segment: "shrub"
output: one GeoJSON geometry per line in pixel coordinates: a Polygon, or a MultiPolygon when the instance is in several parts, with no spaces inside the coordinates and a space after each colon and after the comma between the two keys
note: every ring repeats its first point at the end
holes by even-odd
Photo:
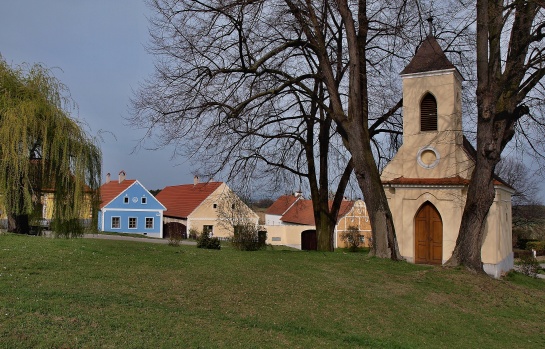
{"type": "Polygon", "coordinates": [[[174,230],[170,232],[169,235],[168,245],[173,246],[179,246],[181,241],[183,237],[183,234],[181,230],[174,230]]]}
{"type": "Polygon", "coordinates": [[[190,239],[197,240],[197,238],[201,235],[199,231],[200,230],[194,229],[196,228],[191,228],[190,230],[189,228],[189,233],[188,238],[190,239]]]}
{"type": "Polygon", "coordinates": [[[85,234],[85,228],[81,220],[77,219],[72,219],[66,221],[56,220],[52,221],[51,225],[51,229],[53,230],[55,237],[62,237],[66,238],[81,237],[85,234]]]}
{"type": "Polygon", "coordinates": [[[354,226],[349,226],[346,232],[341,233],[341,240],[347,244],[350,252],[357,252],[360,246],[363,242],[363,236],[360,232],[358,227],[354,226]]]}
{"type": "Polygon", "coordinates": [[[530,241],[532,242],[527,242],[526,247],[526,249],[531,250],[533,249],[534,250],[540,255],[542,255],[545,250],[545,241],[530,241]]]}
{"type": "Polygon", "coordinates": [[[265,231],[259,231],[258,226],[251,224],[247,224],[245,225],[240,225],[235,227],[233,237],[231,238],[231,242],[233,247],[239,250],[246,251],[254,251],[266,248],[266,236],[267,236],[265,231]]]}
{"type": "Polygon", "coordinates": [[[540,270],[540,266],[536,258],[531,255],[522,255],[520,258],[520,265],[519,265],[521,273],[525,275],[530,276],[535,278],[536,277],[539,270],[540,270]]]}
{"type": "Polygon", "coordinates": [[[204,232],[199,235],[199,237],[197,241],[197,248],[214,249],[221,249],[221,247],[220,240],[216,237],[210,237],[209,232],[204,232]]]}

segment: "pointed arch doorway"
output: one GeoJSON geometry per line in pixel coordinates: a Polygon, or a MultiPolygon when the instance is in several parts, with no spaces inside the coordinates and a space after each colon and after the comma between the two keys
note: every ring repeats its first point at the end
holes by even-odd
{"type": "Polygon", "coordinates": [[[415,217],[415,263],[420,264],[436,264],[441,265],[442,263],[443,226],[441,217],[434,205],[429,202],[425,202],[419,209],[415,217]]]}

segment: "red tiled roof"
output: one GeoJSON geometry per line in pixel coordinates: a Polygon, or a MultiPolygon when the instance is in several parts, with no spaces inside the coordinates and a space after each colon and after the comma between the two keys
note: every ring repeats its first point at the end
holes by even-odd
{"type": "Polygon", "coordinates": [[[293,204],[293,203],[299,198],[293,195],[283,195],[276,200],[265,212],[266,214],[275,215],[283,215],[293,204]]]}
{"type": "MultiPolygon", "coordinates": [[[[299,200],[290,208],[288,212],[281,217],[282,222],[290,223],[308,225],[315,225],[314,213],[313,209],[312,200],[299,200]]],[[[354,202],[352,201],[342,201],[338,216],[337,217],[337,221],[349,212],[353,206],[354,202]]],[[[332,204],[330,200],[329,205],[330,209],[332,204]]]]}
{"type": "Polygon", "coordinates": [[[315,221],[314,216],[312,202],[311,200],[307,200],[301,199],[296,202],[281,218],[282,221],[288,223],[292,223],[308,225],[315,225],[315,221]]]}
{"type": "Polygon", "coordinates": [[[186,218],[207,198],[223,183],[221,182],[210,182],[206,183],[203,183],[172,186],[165,187],[156,197],[167,209],[165,216],[181,218],[186,218]]]}
{"type": "Polygon", "coordinates": [[[384,181],[383,184],[390,184],[413,185],[468,185],[470,181],[459,176],[445,178],[406,178],[402,176],[389,181],[384,181]]]}
{"type": "Polygon", "coordinates": [[[100,195],[101,199],[100,208],[102,208],[109,203],[114,199],[126,189],[133,184],[137,180],[124,180],[120,183],[117,181],[111,181],[108,183],[103,184],[100,188],[100,195]]]}
{"type": "Polygon", "coordinates": [[[403,70],[400,74],[408,74],[433,71],[451,69],[456,68],[448,59],[436,40],[433,36],[428,36],[420,45],[411,61],[403,70]]]}
{"type": "MultiPolygon", "coordinates": [[[[383,184],[388,184],[411,185],[469,185],[469,179],[465,179],[459,176],[444,178],[406,178],[402,176],[389,181],[384,181],[383,184]]],[[[506,184],[494,178],[494,185],[506,185],[506,184]]]]}

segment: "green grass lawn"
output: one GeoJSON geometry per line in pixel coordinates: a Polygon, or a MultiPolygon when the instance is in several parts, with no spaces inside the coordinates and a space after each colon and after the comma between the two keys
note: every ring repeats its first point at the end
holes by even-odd
{"type": "Polygon", "coordinates": [[[502,281],[472,275],[462,270],[435,268],[372,258],[363,253],[324,253],[283,250],[279,249],[254,252],[241,252],[226,248],[219,250],[202,250],[192,246],[175,247],[152,243],[83,239],[60,239],[2,234],[0,238],[0,348],[357,348],[545,348],[545,281],[512,274],[502,281]]]}

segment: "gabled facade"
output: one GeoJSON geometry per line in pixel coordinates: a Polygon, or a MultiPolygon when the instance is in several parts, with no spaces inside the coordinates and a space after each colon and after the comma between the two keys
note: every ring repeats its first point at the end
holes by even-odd
{"type": "Polygon", "coordinates": [[[101,231],[141,234],[158,238],[163,238],[163,212],[167,209],[137,180],[131,180],[125,179],[125,172],[121,170],[118,181],[110,181],[108,173],[106,183],[101,186],[100,191],[101,202],[98,217],[98,229],[101,231]]]}
{"type": "MultiPolygon", "coordinates": [[[[292,195],[285,195],[278,198],[265,213],[265,219],[266,223],[265,228],[267,232],[267,243],[274,245],[287,245],[305,249],[307,244],[307,239],[314,234],[316,229],[312,201],[305,199],[299,192],[292,195]]],[[[352,201],[344,200],[341,205],[335,230],[334,248],[341,248],[346,247],[345,243],[341,240],[342,233],[346,232],[350,226],[357,227],[361,235],[363,235],[363,246],[369,246],[371,235],[371,228],[365,204],[362,200],[352,201]]]]}
{"type": "Polygon", "coordinates": [[[259,216],[254,212],[223,182],[212,182],[200,183],[196,176],[193,184],[189,184],[166,187],[157,195],[157,199],[164,203],[167,209],[163,219],[164,223],[177,223],[182,225],[184,231],[189,233],[191,229],[199,232],[208,231],[213,237],[226,238],[232,237],[233,232],[233,225],[236,225],[236,220],[240,220],[258,225],[259,216]]]}
{"type": "MultiPolygon", "coordinates": [[[[426,264],[443,264],[451,257],[458,235],[469,182],[475,163],[472,154],[474,150],[462,133],[462,76],[447,58],[434,37],[429,36],[421,45],[410,63],[401,73],[403,85],[403,144],[389,164],[383,169],[382,178],[392,214],[401,255],[410,262],[426,264]]],[[[485,239],[481,251],[485,272],[497,277],[514,267],[511,240],[511,196],[514,190],[497,179],[495,183],[496,197],[487,218],[485,239]]]]}

